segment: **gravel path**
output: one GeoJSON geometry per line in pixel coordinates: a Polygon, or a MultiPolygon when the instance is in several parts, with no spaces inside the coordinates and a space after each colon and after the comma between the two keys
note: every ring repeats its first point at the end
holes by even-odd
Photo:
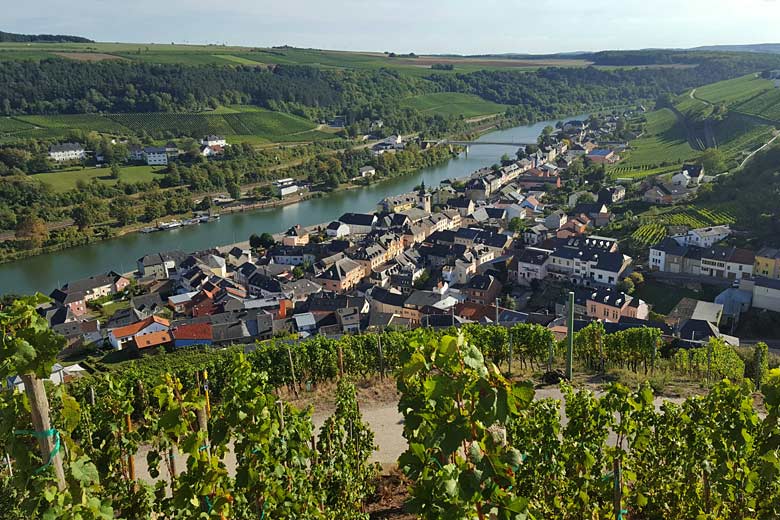
{"type": "MultiPolygon", "coordinates": [[[[375,434],[375,442],[378,447],[370,460],[380,463],[384,467],[389,467],[395,465],[398,458],[406,449],[407,445],[406,441],[403,437],[403,417],[397,408],[397,403],[388,403],[362,402],[361,411],[365,420],[375,434]]],[[[150,482],[154,481],[149,474],[146,462],[147,447],[142,447],[136,457],[136,473],[139,478],[150,482]]],[[[561,391],[556,387],[547,387],[536,390],[535,399],[551,398],[556,399],[563,399],[561,391]]],[[[314,423],[317,431],[330,413],[330,409],[313,413],[314,423]]],[[[226,456],[225,462],[231,474],[235,471],[236,462],[235,457],[231,450],[226,456]]],[[[177,471],[181,471],[186,465],[186,457],[179,453],[176,457],[177,471]]],[[[672,398],[656,398],[655,403],[658,408],[665,400],[681,403],[684,399],[672,398]]],[[[165,464],[160,464],[160,478],[167,480],[169,476],[165,464]]],[[[566,424],[565,410],[562,410],[562,424],[566,424]]],[[[608,442],[614,443],[614,438],[611,434],[608,442]]],[[[596,392],[597,396],[602,393],[596,392]]]]}

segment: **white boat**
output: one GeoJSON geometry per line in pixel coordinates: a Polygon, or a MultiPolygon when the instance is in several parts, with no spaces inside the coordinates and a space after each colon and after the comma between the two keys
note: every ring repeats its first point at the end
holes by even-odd
{"type": "Polygon", "coordinates": [[[165,223],[165,222],[160,224],[158,229],[165,230],[174,229],[182,226],[182,222],[177,220],[176,220],[169,222],[165,223]]]}

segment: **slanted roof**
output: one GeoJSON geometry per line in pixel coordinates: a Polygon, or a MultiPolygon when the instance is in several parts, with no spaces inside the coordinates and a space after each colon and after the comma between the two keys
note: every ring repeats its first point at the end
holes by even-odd
{"type": "Polygon", "coordinates": [[[136,336],[134,340],[138,349],[144,349],[164,345],[172,341],[171,335],[169,331],[160,331],[136,336]]]}
{"type": "Polygon", "coordinates": [[[185,324],[174,327],[171,331],[172,339],[181,340],[206,340],[211,341],[213,336],[212,326],[211,323],[206,322],[202,323],[197,323],[185,324]]]}
{"type": "Polygon", "coordinates": [[[114,329],[110,332],[117,338],[123,338],[136,335],[145,328],[155,323],[167,327],[171,326],[169,320],[156,316],[151,316],[151,317],[130,325],[114,329]]]}

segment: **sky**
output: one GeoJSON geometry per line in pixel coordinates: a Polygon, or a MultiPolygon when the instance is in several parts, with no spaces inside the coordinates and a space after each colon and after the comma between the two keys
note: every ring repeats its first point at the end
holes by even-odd
{"type": "Polygon", "coordinates": [[[257,46],[287,45],[325,49],[462,54],[499,53],[542,53],[648,48],[682,48],[718,44],[773,43],[780,41],[780,0],[303,0],[27,0],[22,2],[5,0],[0,29],[7,32],[73,34],[97,40],[148,43],[212,43],[257,46]]]}

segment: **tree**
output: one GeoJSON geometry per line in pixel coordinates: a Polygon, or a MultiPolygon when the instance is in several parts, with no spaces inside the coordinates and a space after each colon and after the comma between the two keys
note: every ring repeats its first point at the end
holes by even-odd
{"type": "Polygon", "coordinates": [[[121,171],[121,168],[118,163],[112,163],[110,168],[111,172],[111,177],[114,179],[119,179],[121,171]]]}
{"type": "Polygon", "coordinates": [[[520,233],[526,228],[526,224],[524,219],[517,217],[515,217],[510,220],[509,225],[510,230],[516,233],[520,233]]]}
{"type": "Polygon", "coordinates": [[[426,268],[415,281],[413,285],[415,289],[423,289],[426,285],[430,279],[430,273],[426,268]]]}
{"type": "Polygon", "coordinates": [[[270,248],[276,243],[272,235],[266,232],[265,232],[260,235],[252,234],[250,237],[250,246],[255,249],[266,248],[270,248]]]}
{"type": "Polygon", "coordinates": [[[15,236],[19,240],[25,243],[26,248],[31,249],[36,249],[41,247],[49,237],[48,229],[45,222],[41,218],[34,215],[27,215],[18,221],[15,236]]]}
{"type": "Polygon", "coordinates": [[[637,287],[641,286],[644,282],[645,281],[644,277],[642,273],[637,271],[633,271],[629,277],[636,287],[637,287]]]}
{"type": "Polygon", "coordinates": [[[725,161],[722,153],[719,149],[711,148],[707,148],[699,158],[699,162],[704,169],[705,173],[716,174],[723,172],[726,168],[725,161]]]}
{"type": "Polygon", "coordinates": [[[71,217],[79,229],[83,231],[85,229],[96,223],[98,217],[95,205],[86,202],[73,208],[71,212],[71,217]]]}
{"type": "Polygon", "coordinates": [[[231,182],[227,184],[227,189],[230,196],[232,198],[235,200],[239,200],[241,197],[241,188],[236,182],[231,182]]]}
{"type": "Polygon", "coordinates": [[[514,297],[513,298],[510,294],[506,294],[502,296],[500,302],[500,306],[510,310],[517,310],[517,302],[514,297]]]}
{"type": "Polygon", "coordinates": [[[630,295],[635,291],[635,285],[631,278],[624,278],[618,285],[618,290],[630,295]]]}

